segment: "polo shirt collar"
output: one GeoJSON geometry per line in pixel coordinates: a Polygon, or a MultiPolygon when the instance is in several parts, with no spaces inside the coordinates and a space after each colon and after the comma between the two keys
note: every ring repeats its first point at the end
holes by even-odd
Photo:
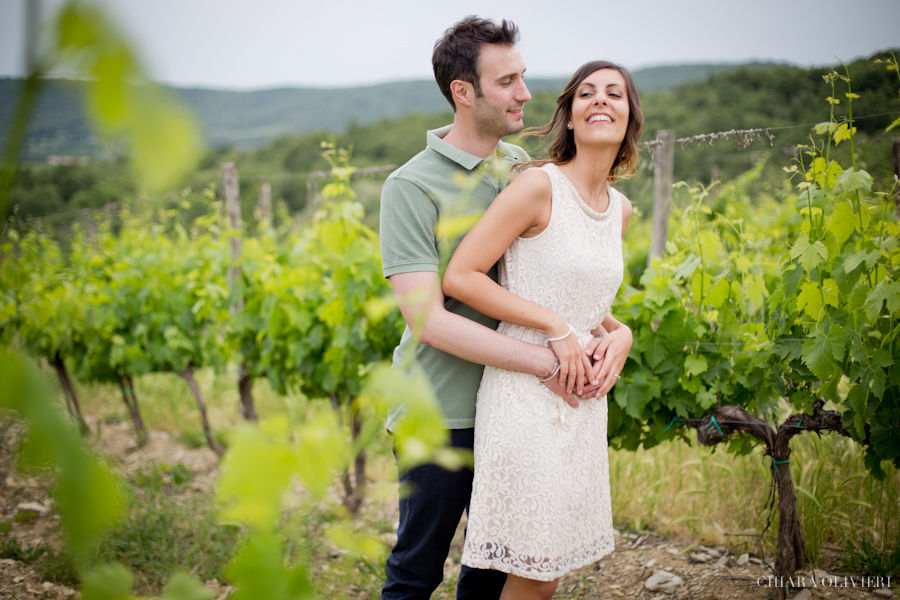
{"type": "Polygon", "coordinates": [[[482,161],[487,160],[468,153],[442,140],[452,130],[452,125],[448,125],[437,129],[428,131],[426,136],[427,140],[427,146],[452,161],[455,162],[467,170],[472,170],[479,166],[482,161]]]}

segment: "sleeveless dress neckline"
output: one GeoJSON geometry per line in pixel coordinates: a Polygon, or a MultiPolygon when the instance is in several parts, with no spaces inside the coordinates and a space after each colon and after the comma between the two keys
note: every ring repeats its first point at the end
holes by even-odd
{"type": "Polygon", "coordinates": [[[583,211],[590,217],[597,220],[604,220],[609,218],[613,204],[612,195],[614,191],[607,181],[606,186],[608,197],[608,206],[604,212],[599,212],[590,207],[583,199],[577,189],[571,181],[559,168],[555,163],[548,163],[559,175],[563,184],[569,191],[583,211]]]}

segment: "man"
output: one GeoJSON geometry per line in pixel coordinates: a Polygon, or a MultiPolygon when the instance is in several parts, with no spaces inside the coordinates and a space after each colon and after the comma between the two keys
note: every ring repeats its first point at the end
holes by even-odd
{"type": "MultiPolygon", "coordinates": [[[[515,44],[519,38],[517,26],[504,20],[501,24],[470,16],[448,29],[434,47],[433,66],[438,85],[455,111],[453,124],[427,133],[427,148],[389,176],[383,188],[380,219],[383,272],[390,281],[408,325],[393,358],[396,367],[411,353],[429,378],[441,405],[454,447],[473,449],[475,402],[484,364],[544,376],[553,372],[557,361],[552,350],[509,338],[494,331],[499,323],[450,298],[444,298],[440,289],[439,221],[462,205],[483,211],[505,186],[513,163],[529,160],[522,148],[501,142],[500,138],[521,131],[524,105],[531,97],[523,78],[525,66],[515,44]],[[472,189],[460,190],[460,179],[481,177],[472,189]]],[[[472,470],[448,471],[434,465],[423,465],[401,474],[401,482],[408,482],[413,493],[400,500],[399,538],[387,562],[383,599],[428,598],[443,579],[443,566],[463,510],[467,508],[472,486],[472,470]]],[[[457,598],[499,598],[506,577],[504,573],[461,567],[457,598]]],[[[554,378],[546,383],[577,407],[575,396],[564,392],[554,378]]],[[[402,409],[388,416],[387,428],[392,431],[402,414],[402,409]]],[[[488,274],[497,280],[497,266],[488,274]]]]}

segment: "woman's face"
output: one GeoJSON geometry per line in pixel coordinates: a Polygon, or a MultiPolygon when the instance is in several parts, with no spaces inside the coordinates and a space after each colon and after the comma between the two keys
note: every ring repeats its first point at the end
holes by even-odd
{"type": "Polygon", "coordinates": [[[630,112],[624,77],[617,69],[601,69],[591,74],[580,84],[576,90],[572,105],[571,122],[576,145],[610,145],[618,149],[624,139],[627,130],[630,112]]]}

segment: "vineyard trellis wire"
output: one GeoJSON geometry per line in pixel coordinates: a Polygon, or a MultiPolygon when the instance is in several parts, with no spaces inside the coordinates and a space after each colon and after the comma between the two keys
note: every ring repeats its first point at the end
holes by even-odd
{"type": "MultiPolygon", "coordinates": [[[[761,140],[762,133],[767,136],[771,145],[775,137],[771,135],[771,131],[813,127],[822,123],[808,123],[803,124],[784,126],[776,126],[748,129],[739,129],[696,135],[675,139],[674,143],[679,143],[682,150],[696,143],[708,143],[710,146],[715,139],[731,139],[735,138],[739,149],[744,149],[755,140],[761,140]]],[[[641,142],[640,146],[649,149],[652,153],[664,143],[659,140],[641,142]]],[[[853,121],[870,118],[900,114],[900,111],[853,117],[853,121]]],[[[850,118],[835,120],[836,123],[850,122],[850,118]]]]}

